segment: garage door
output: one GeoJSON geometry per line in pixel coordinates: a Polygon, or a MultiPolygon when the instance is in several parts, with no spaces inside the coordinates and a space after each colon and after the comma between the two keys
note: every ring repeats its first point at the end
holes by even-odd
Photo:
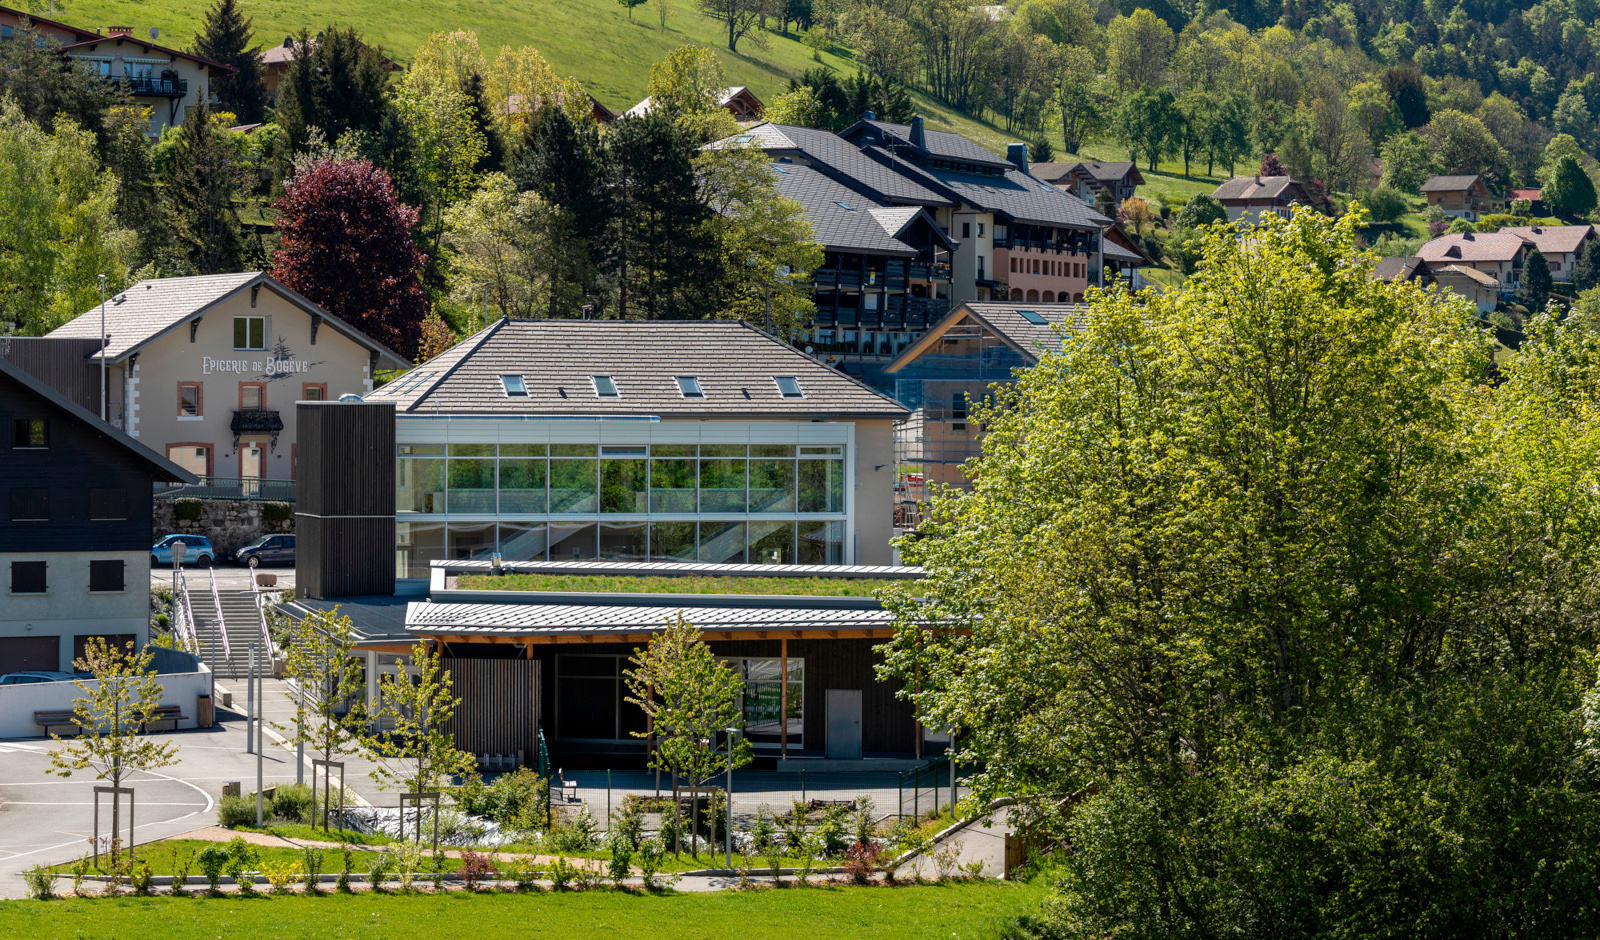
{"type": "Polygon", "coordinates": [[[0,637],[0,674],[22,671],[55,671],[59,669],[59,636],[0,637]]]}

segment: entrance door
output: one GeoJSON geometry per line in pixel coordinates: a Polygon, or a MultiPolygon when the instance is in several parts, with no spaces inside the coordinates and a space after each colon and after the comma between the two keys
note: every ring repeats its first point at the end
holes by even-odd
{"type": "Polygon", "coordinates": [[[59,667],[59,637],[55,635],[46,636],[0,637],[0,674],[24,671],[57,671],[59,667]]]}
{"type": "Polygon", "coordinates": [[[826,757],[832,759],[862,759],[862,691],[830,689],[826,691],[826,757]]]}
{"type": "Polygon", "coordinates": [[[241,488],[244,496],[250,497],[259,495],[259,481],[262,475],[263,456],[259,443],[249,442],[240,445],[240,464],[241,488]]]}

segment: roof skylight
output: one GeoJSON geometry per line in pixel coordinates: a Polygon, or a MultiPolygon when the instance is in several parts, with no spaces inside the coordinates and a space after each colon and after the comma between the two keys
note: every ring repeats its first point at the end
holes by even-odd
{"type": "Polygon", "coordinates": [[[682,397],[686,399],[701,399],[705,397],[697,376],[677,376],[676,380],[682,397]]]}
{"type": "Polygon", "coordinates": [[[854,207],[850,205],[840,201],[835,201],[835,204],[844,209],[848,211],[855,211],[854,207]]]}
{"type": "Polygon", "coordinates": [[[1048,325],[1048,321],[1036,311],[1028,310],[1020,310],[1017,314],[1028,322],[1035,325],[1048,325]]]}
{"type": "Polygon", "coordinates": [[[792,376],[775,376],[774,380],[783,398],[804,398],[804,393],[797,378],[792,376]]]}
{"type": "Polygon", "coordinates": [[[523,377],[519,375],[503,375],[499,377],[503,384],[507,397],[524,397],[528,395],[523,377]]]}
{"type": "Polygon", "coordinates": [[[591,378],[596,396],[600,398],[617,398],[621,396],[612,375],[593,375],[591,378]]]}

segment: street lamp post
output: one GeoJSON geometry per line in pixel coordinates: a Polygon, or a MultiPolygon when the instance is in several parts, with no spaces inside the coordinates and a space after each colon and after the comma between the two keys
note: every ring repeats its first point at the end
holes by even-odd
{"type": "Polygon", "coordinates": [[[727,797],[725,828],[726,867],[732,869],[732,838],[733,804],[732,778],[735,737],[738,733],[738,728],[730,728],[725,729],[728,735],[727,742],[728,763],[725,789],[727,797]]]}

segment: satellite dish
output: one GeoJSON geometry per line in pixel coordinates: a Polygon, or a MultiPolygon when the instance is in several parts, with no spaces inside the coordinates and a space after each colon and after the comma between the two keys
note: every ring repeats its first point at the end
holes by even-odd
{"type": "Polygon", "coordinates": [[[159,29],[156,27],[151,27],[149,30],[149,34],[152,40],[158,39],[159,35],[159,29]]]}

